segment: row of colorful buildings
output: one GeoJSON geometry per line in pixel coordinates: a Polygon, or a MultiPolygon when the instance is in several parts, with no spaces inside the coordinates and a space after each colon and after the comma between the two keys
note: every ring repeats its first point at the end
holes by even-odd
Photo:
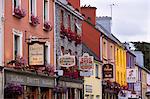
{"type": "Polygon", "coordinates": [[[111,32],[111,17],[96,17],[96,7],[86,6],[80,7],[80,0],[10,0],[0,0],[0,99],[129,99],[149,99],[150,91],[150,73],[144,66],[144,64],[139,64],[136,60],[140,58],[142,62],[142,53],[140,54],[136,51],[132,51],[127,43],[121,43],[111,32]]]}

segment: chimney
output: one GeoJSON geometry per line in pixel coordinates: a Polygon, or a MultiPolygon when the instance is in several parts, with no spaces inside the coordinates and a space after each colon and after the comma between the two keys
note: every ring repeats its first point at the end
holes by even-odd
{"type": "Polygon", "coordinates": [[[86,20],[90,21],[93,25],[96,25],[96,9],[98,8],[94,7],[89,6],[91,5],[87,6],[86,5],[82,7],[81,8],[81,13],[84,14],[86,20]]]}
{"type": "Polygon", "coordinates": [[[70,3],[73,7],[73,8],[79,11],[80,11],[80,0],[67,0],[69,4],[70,3]]]}
{"type": "Polygon", "coordinates": [[[104,17],[98,17],[96,18],[96,22],[106,29],[110,34],[111,32],[111,24],[112,18],[107,16],[102,16],[104,17]]]}

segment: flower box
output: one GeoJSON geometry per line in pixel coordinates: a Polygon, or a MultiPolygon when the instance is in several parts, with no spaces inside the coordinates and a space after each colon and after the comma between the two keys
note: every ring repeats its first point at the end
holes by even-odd
{"type": "Polygon", "coordinates": [[[37,16],[31,15],[31,20],[30,24],[34,26],[38,26],[36,25],[40,24],[39,21],[39,17],[37,16]]]}
{"type": "Polygon", "coordinates": [[[20,8],[21,7],[17,7],[15,8],[14,9],[14,16],[20,19],[26,16],[26,14],[25,10],[20,8]]]}
{"type": "Polygon", "coordinates": [[[46,21],[44,23],[44,30],[47,31],[51,31],[52,30],[52,26],[51,26],[50,22],[46,21]]]}
{"type": "Polygon", "coordinates": [[[67,34],[67,28],[66,30],[63,24],[61,24],[60,35],[60,37],[64,39],[67,34]]]}

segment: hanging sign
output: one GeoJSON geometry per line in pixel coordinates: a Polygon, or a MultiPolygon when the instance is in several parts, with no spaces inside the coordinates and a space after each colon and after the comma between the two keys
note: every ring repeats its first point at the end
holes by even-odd
{"type": "Polygon", "coordinates": [[[103,67],[102,72],[103,70],[103,78],[113,78],[113,65],[109,64],[104,64],[103,67]]]}
{"type": "Polygon", "coordinates": [[[80,70],[87,71],[91,70],[92,68],[93,70],[94,65],[93,56],[89,56],[89,54],[88,53],[84,53],[82,57],[79,57],[79,64],[80,70]]]}
{"type": "Polygon", "coordinates": [[[94,73],[91,71],[80,71],[80,76],[88,77],[92,75],[94,73]]]}
{"type": "Polygon", "coordinates": [[[135,69],[127,69],[127,83],[135,83],[137,80],[137,70],[135,69]]]}
{"type": "Polygon", "coordinates": [[[64,67],[71,67],[75,65],[75,56],[72,56],[68,54],[61,56],[59,56],[58,61],[59,66],[64,67]]]}
{"type": "Polygon", "coordinates": [[[33,66],[34,64],[34,66],[37,65],[39,66],[43,65],[43,67],[45,62],[44,55],[45,57],[44,52],[44,47],[45,43],[35,42],[29,44],[29,50],[28,48],[29,54],[29,65],[33,66]]]}

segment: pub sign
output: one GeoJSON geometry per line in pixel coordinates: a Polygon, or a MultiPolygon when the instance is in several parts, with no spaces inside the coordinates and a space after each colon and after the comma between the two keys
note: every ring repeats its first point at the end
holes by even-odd
{"type": "Polygon", "coordinates": [[[104,64],[103,67],[102,71],[103,73],[103,78],[113,78],[113,65],[109,64],[104,64]]]}
{"type": "Polygon", "coordinates": [[[44,48],[45,44],[46,43],[41,42],[31,42],[33,43],[29,43],[28,51],[29,57],[29,65],[32,66],[44,66],[45,60],[44,56],[45,56],[44,48]]]}

